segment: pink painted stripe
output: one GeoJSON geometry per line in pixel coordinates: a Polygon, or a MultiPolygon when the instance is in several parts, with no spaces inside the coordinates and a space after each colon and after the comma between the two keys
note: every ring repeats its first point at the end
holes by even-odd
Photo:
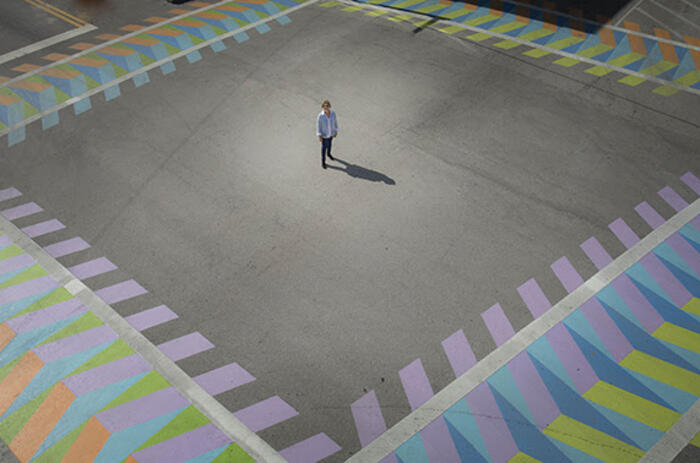
{"type": "Polygon", "coordinates": [[[0,275],[7,273],[12,272],[30,267],[36,263],[30,255],[26,254],[22,254],[17,256],[2,260],[0,260],[0,275]]]}
{"type": "Polygon", "coordinates": [[[109,304],[113,304],[147,293],[145,289],[134,280],[132,279],[110,286],[101,289],[94,292],[106,303],[109,304]]]}
{"type": "Polygon", "coordinates": [[[133,326],[137,331],[142,331],[151,327],[156,326],[171,320],[178,318],[178,316],[170,309],[166,305],[162,305],[131,315],[124,319],[133,326]]]}
{"type": "Polygon", "coordinates": [[[420,359],[417,359],[399,371],[399,375],[403,386],[404,391],[410,404],[411,410],[415,410],[422,405],[434,395],[433,391],[423,367],[420,359]]]}
{"type": "Polygon", "coordinates": [[[523,300],[534,318],[537,318],[551,308],[551,304],[537,283],[535,279],[530,279],[519,287],[518,286],[517,290],[523,300]]]}
{"type": "Polygon", "coordinates": [[[636,234],[624,221],[623,219],[619,218],[608,225],[610,229],[628,250],[629,249],[639,242],[640,238],[636,234]]]}
{"type": "Polygon", "coordinates": [[[0,190],[0,202],[15,198],[21,196],[22,194],[20,191],[13,187],[11,187],[6,189],[0,190]]]}
{"type": "Polygon", "coordinates": [[[700,276],[700,253],[681,236],[677,233],[673,233],[666,241],[671,247],[696,274],[696,275],[700,276]]]}
{"type": "Polygon", "coordinates": [[[594,264],[599,271],[613,261],[612,258],[595,237],[591,237],[583,243],[580,246],[585,253],[594,264]]]}
{"type": "Polygon", "coordinates": [[[420,432],[421,439],[427,455],[430,462],[457,462],[461,461],[460,457],[455,446],[446,423],[443,417],[440,416],[423,428],[420,432]]]}
{"type": "Polygon", "coordinates": [[[7,320],[7,325],[16,333],[26,332],[34,329],[84,313],[88,310],[82,305],[78,299],[70,299],[70,300],[59,303],[34,312],[23,315],[7,320]]]}
{"type": "Polygon", "coordinates": [[[1,211],[0,212],[5,218],[9,220],[13,220],[28,216],[40,212],[44,210],[33,202],[24,204],[1,211]]]}
{"type": "Polygon", "coordinates": [[[641,293],[627,275],[623,273],[611,282],[611,286],[622,299],[627,307],[629,308],[648,333],[652,333],[660,326],[664,323],[664,320],[650,303],[641,293]]]}
{"type": "Polygon", "coordinates": [[[561,413],[527,353],[522,351],[508,363],[508,368],[524,398],[529,410],[530,410],[539,429],[542,430],[558,417],[561,413]]]}
{"type": "Polygon", "coordinates": [[[48,254],[55,258],[57,258],[87,249],[91,246],[80,237],[76,237],[46,246],[44,249],[48,254]]]}
{"type": "Polygon", "coordinates": [[[115,383],[152,370],[152,366],[136,353],[131,355],[91,369],[73,376],[63,379],[64,384],[75,394],[79,396],[102,388],[115,383]]]}
{"type": "Polygon", "coordinates": [[[649,253],[641,258],[640,262],[645,269],[671,299],[677,307],[682,307],[692,299],[692,294],[683,286],[660,260],[655,254],[649,253]]]}
{"type": "Polygon", "coordinates": [[[119,336],[107,326],[101,326],[46,344],[37,346],[32,349],[37,356],[45,363],[48,363],[85,350],[116,340],[119,336]]]}
{"type": "Polygon", "coordinates": [[[245,408],[234,413],[235,416],[254,432],[262,430],[298,415],[298,412],[285,402],[277,395],[245,408]]]}
{"type": "Polygon", "coordinates": [[[217,427],[212,422],[201,427],[169,439],[165,441],[139,451],[133,454],[134,459],[139,463],[181,463],[194,458],[231,443],[230,439],[217,427]]]}
{"type": "Polygon", "coordinates": [[[598,377],[578,347],[565,326],[561,322],[552,328],[546,333],[546,337],[550,344],[572,380],[579,394],[583,394],[598,381],[598,377]]]}
{"type": "Polygon", "coordinates": [[[47,221],[42,222],[22,228],[21,231],[30,237],[33,238],[47,234],[56,231],[66,228],[64,227],[66,226],[56,219],[52,219],[47,221]]]}
{"type": "Polygon", "coordinates": [[[280,455],[289,463],[315,463],[336,453],[342,448],[337,444],[324,433],[319,434],[300,442],[280,451],[280,455]]]}
{"type": "Polygon", "coordinates": [[[158,345],[157,347],[169,358],[173,361],[177,361],[207,350],[214,348],[214,345],[198,332],[194,332],[189,334],[158,345]]]}
{"type": "Polygon", "coordinates": [[[688,203],[676,192],[670,187],[666,186],[657,193],[677,212],[679,212],[683,209],[688,206],[688,203]]]}
{"type": "Polygon", "coordinates": [[[623,359],[633,350],[633,346],[629,342],[596,298],[591,298],[581,306],[581,310],[584,316],[590,324],[614,359],[619,363],[623,359]]]}
{"type": "Polygon", "coordinates": [[[643,202],[635,207],[635,210],[642,218],[652,229],[656,229],[665,223],[665,219],[650,205],[647,202],[643,202]]]}
{"type": "Polygon", "coordinates": [[[515,333],[513,328],[499,304],[497,303],[486,311],[480,314],[497,346],[501,345],[511,338],[515,333]]]}
{"type": "Polygon", "coordinates": [[[116,265],[115,265],[105,257],[101,257],[96,259],[70,267],[68,270],[79,279],[83,280],[95,276],[117,269],[116,265]]]}
{"type": "Polygon", "coordinates": [[[205,373],[193,378],[203,389],[213,396],[233,389],[256,380],[252,375],[236,363],[232,363],[205,373]]]}
{"type": "Polygon", "coordinates": [[[190,402],[185,399],[179,392],[172,387],[170,387],[125,403],[118,406],[101,412],[95,415],[110,433],[114,433],[137,425],[171,412],[181,409],[190,405],[190,402]]]}
{"type": "Polygon", "coordinates": [[[48,275],[41,277],[0,290],[0,304],[4,304],[12,302],[48,291],[55,289],[60,286],[51,276],[48,275]]]}
{"type": "Polygon", "coordinates": [[[381,435],[387,428],[382,414],[380,405],[377,398],[374,389],[353,403],[351,406],[351,410],[360,442],[362,447],[364,447],[381,435]]]}
{"type": "Polygon", "coordinates": [[[689,186],[696,194],[700,195],[700,181],[692,172],[688,172],[681,176],[681,180],[689,186]]]}
{"type": "Polygon", "coordinates": [[[560,281],[565,289],[568,293],[572,292],[584,283],[583,279],[570,262],[567,257],[562,257],[552,264],[551,267],[554,273],[560,281]]]}
{"type": "Polygon", "coordinates": [[[467,403],[481,433],[481,435],[494,463],[503,463],[507,462],[517,454],[518,449],[507,426],[493,395],[486,382],[482,382],[475,388],[466,395],[467,403]]]}
{"type": "Polygon", "coordinates": [[[1,249],[10,245],[14,243],[5,235],[3,234],[1,235],[0,236],[0,249],[1,249]]]}
{"type": "Polygon", "coordinates": [[[471,368],[477,361],[472,349],[462,329],[454,333],[443,341],[442,345],[455,375],[459,377],[471,368]]]}

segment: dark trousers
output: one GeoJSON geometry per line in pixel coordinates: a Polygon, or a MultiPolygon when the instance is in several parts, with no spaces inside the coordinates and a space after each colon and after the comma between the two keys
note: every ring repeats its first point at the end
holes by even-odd
{"type": "Polygon", "coordinates": [[[330,138],[323,138],[322,141],[322,164],[326,164],[326,155],[331,155],[332,137],[330,138]]]}

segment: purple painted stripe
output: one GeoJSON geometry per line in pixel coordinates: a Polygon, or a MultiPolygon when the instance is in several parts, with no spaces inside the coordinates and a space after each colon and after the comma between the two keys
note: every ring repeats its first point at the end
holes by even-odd
{"type": "Polygon", "coordinates": [[[12,302],[48,291],[55,289],[60,286],[51,276],[47,275],[42,277],[25,282],[0,290],[0,305],[12,302]]]}
{"type": "Polygon", "coordinates": [[[98,366],[73,376],[63,379],[64,384],[75,394],[79,396],[87,393],[152,370],[152,366],[137,354],[135,354],[98,366]]]}
{"type": "Polygon", "coordinates": [[[397,458],[393,452],[392,452],[379,461],[379,463],[399,463],[397,458]]]}
{"type": "Polygon", "coordinates": [[[596,298],[591,298],[580,307],[583,314],[612,356],[618,363],[628,355],[633,349],[633,347],[622,333],[596,298]]]}
{"type": "Polygon", "coordinates": [[[513,328],[499,304],[497,303],[486,311],[480,314],[497,346],[501,345],[511,338],[515,333],[513,328]]]}
{"type": "Polygon", "coordinates": [[[546,334],[547,339],[572,380],[579,394],[583,394],[598,381],[598,377],[578,347],[565,326],[561,322],[549,330],[546,334]]]}
{"type": "Polygon", "coordinates": [[[201,427],[139,451],[133,454],[134,459],[140,463],[181,463],[231,443],[230,439],[218,428],[212,422],[201,427]]]}
{"type": "Polygon", "coordinates": [[[551,265],[551,268],[568,293],[572,292],[584,283],[583,279],[570,262],[567,257],[562,257],[551,265]]]}
{"type": "Polygon", "coordinates": [[[700,181],[692,172],[688,172],[681,176],[681,180],[689,186],[696,194],[700,195],[700,181]]]}
{"type": "Polygon", "coordinates": [[[95,416],[105,427],[111,434],[134,426],[185,407],[189,406],[190,402],[185,399],[179,392],[172,387],[170,387],[125,403],[118,406],[101,412],[95,415],[95,416]]]}
{"type": "Polygon", "coordinates": [[[670,187],[666,186],[657,193],[677,212],[679,212],[683,209],[688,206],[688,203],[676,192],[670,187]]]}
{"type": "Polygon", "coordinates": [[[399,371],[399,375],[403,386],[404,391],[410,404],[411,410],[415,410],[422,405],[434,395],[433,391],[423,367],[420,359],[417,359],[399,371]]]}
{"type": "Polygon", "coordinates": [[[136,330],[141,331],[151,327],[156,326],[179,317],[165,305],[161,305],[132,315],[125,318],[125,320],[131,324],[136,330]]]}
{"type": "Polygon", "coordinates": [[[692,295],[675,277],[665,266],[655,254],[649,253],[641,258],[640,262],[645,269],[671,299],[678,308],[682,307],[692,299],[692,295]]]}
{"type": "Polygon", "coordinates": [[[5,218],[9,220],[13,220],[34,214],[43,211],[43,209],[33,202],[28,203],[1,211],[0,212],[5,218]]]}
{"type": "Polygon", "coordinates": [[[16,333],[26,332],[34,329],[84,313],[88,310],[82,305],[78,299],[70,299],[70,300],[59,303],[34,312],[29,313],[7,320],[7,325],[16,333]]]}
{"type": "Polygon", "coordinates": [[[364,447],[381,435],[387,428],[382,414],[380,405],[377,398],[374,389],[353,403],[351,409],[361,446],[364,447]]]}
{"type": "Polygon", "coordinates": [[[70,267],[68,270],[79,279],[83,280],[95,276],[117,269],[116,265],[115,265],[105,257],[101,257],[96,259],[70,267]]]}
{"type": "Polygon", "coordinates": [[[0,202],[8,200],[23,195],[20,191],[13,187],[11,187],[6,189],[0,190],[0,202]]]}
{"type": "Polygon", "coordinates": [[[450,363],[454,373],[458,377],[470,369],[477,361],[472,349],[462,329],[454,333],[443,341],[442,345],[450,363]]]}
{"type": "Polygon", "coordinates": [[[26,268],[31,266],[36,263],[30,255],[26,254],[23,254],[3,260],[0,260],[0,275],[6,273],[12,272],[26,268]]]}
{"type": "Polygon", "coordinates": [[[280,455],[289,463],[315,463],[336,453],[342,448],[337,444],[324,433],[319,434],[300,442],[280,451],[280,455]]]}
{"type": "Polygon", "coordinates": [[[448,428],[443,416],[440,416],[427,425],[419,432],[427,455],[430,462],[457,462],[461,461],[459,455],[452,439],[448,428]]]}
{"type": "Polygon", "coordinates": [[[197,383],[211,395],[216,395],[233,389],[256,380],[252,375],[236,363],[233,363],[228,365],[218,368],[193,378],[197,383]]]}
{"type": "Polygon", "coordinates": [[[480,431],[487,448],[494,463],[505,463],[515,456],[518,452],[518,448],[515,443],[489,387],[486,382],[482,382],[466,395],[467,403],[480,431]]]}
{"type": "Polygon", "coordinates": [[[91,246],[81,238],[76,237],[46,246],[44,249],[48,254],[55,258],[62,257],[88,248],[91,246]]]}
{"type": "Polygon", "coordinates": [[[691,220],[691,224],[699,231],[700,231],[700,215],[697,216],[691,220]]]}
{"type": "Polygon", "coordinates": [[[609,224],[609,228],[622,243],[627,249],[629,249],[639,242],[640,238],[636,234],[624,221],[623,219],[619,218],[609,224]]]}
{"type": "Polygon", "coordinates": [[[648,333],[652,333],[660,326],[664,323],[664,320],[650,303],[641,293],[627,275],[623,273],[611,282],[611,287],[615,290],[642,325],[648,333]]]}
{"type": "Polygon", "coordinates": [[[531,279],[516,289],[530,311],[534,318],[537,318],[551,308],[551,304],[537,283],[535,279],[531,279]]]}
{"type": "Polygon", "coordinates": [[[113,304],[147,293],[145,289],[134,280],[129,280],[98,290],[94,292],[107,304],[113,304]]]}
{"type": "Polygon", "coordinates": [[[37,346],[32,349],[45,364],[85,350],[116,340],[119,336],[107,326],[100,326],[50,343],[37,346]]]}
{"type": "Polygon", "coordinates": [[[59,230],[64,229],[66,226],[56,219],[52,219],[47,221],[42,222],[22,228],[21,231],[30,237],[33,238],[40,236],[59,230]]]}
{"type": "Polygon", "coordinates": [[[158,345],[158,348],[168,357],[173,361],[177,361],[207,350],[214,348],[214,345],[198,332],[194,332],[176,339],[158,345]]]}
{"type": "Polygon", "coordinates": [[[591,237],[583,243],[580,246],[589,258],[594,264],[599,271],[613,261],[612,258],[595,237],[591,237]]]}
{"type": "Polygon", "coordinates": [[[299,413],[278,396],[274,396],[238,411],[233,414],[255,433],[293,417],[299,413]]]}
{"type": "Polygon", "coordinates": [[[665,223],[665,219],[650,205],[647,202],[643,202],[635,207],[635,210],[642,218],[652,229],[656,229],[665,223]]]}
{"type": "Polygon", "coordinates": [[[527,353],[521,352],[509,362],[508,368],[524,398],[527,405],[539,429],[542,430],[558,417],[561,413],[532,362],[527,353]]]}
{"type": "Polygon", "coordinates": [[[4,248],[14,243],[4,234],[0,234],[0,248],[4,248]]]}
{"type": "Polygon", "coordinates": [[[700,276],[700,253],[681,236],[677,233],[673,233],[666,241],[671,247],[698,276],[700,276]]]}

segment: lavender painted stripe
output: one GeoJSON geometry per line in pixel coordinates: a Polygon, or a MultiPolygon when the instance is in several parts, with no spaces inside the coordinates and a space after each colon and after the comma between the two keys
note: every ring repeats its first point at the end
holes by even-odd
{"type": "Polygon", "coordinates": [[[20,191],[13,187],[11,187],[6,189],[0,190],[0,202],[8,200],[23,195],[20,191]]]}
{"type": "Polygon", "coordinates": [[[558,417],[561,412],[552,398],[548,390],[529,357],[525,351],[521,352],[508,363],[508,368],[524,398],[527,405],[532,414],[539,429],[542,430],[558,417]]]}
{"type": "Polygon", "coordinates": [[[295,416],[299,413],[278,396],[274,396],[238,411],[233,414],[254,432],[257,432],[295,416]]]}
{"type": "Polygon", "coordinates": [[[47,275],[42,277],[41,277],[0,290],[0,305],[12,302],[48,291],[56,289],[59,285],[51,276],[47,275]]]}
{"type": "Polygon", "coordinates": [[[137,354],[135,354],[98,366],[73,376],[63,379],[64,384],[75,394],[79,396],[87,393],[152,370],[152,366],[137,354]]]}
{"type": "Polygon", "coordinates": [[[194,332],[176,339],[163,343],[157,346],[163,353],[173,361],[177,361],[183,359],[214,347],[214,345],[198,332],[194,332]]]}
{"type": "Polygon", "coordinates": [[[504,463],[510,460],[519,451],[508,428],[497,404],[486,382],[482,382],[466,395],[466,399],[470,410],[477,424],[487,448],[494,463],[504,463]]]}
{"type": "Polygon", "coordinates": [[[42,211],[43,209],[33,202],[28,203],[1,211],[0,212],[5,218],[9,220],[13,220],[34,214],[42,211]]]}
{"type": "Polygon", "coordinates": [[[443,348],[447,356],[454,373],[458,377],[470,369],[477,361],[472,349],[466,338],[465,333],[461,329],[442,341],[443,348]]]}
{"type": "Polygon", "coordinates": [[[341,447],[338,445],[323,432],[312,437],[300,442],[280,451],[280,455],[289,463],[315,463],[323,459],[340,451],[341,447]]]}
{"type": "Polygon", "coordinates": [[[234,363],[224,366],[195,377],[194,380],[204,389],[213,396],[256,380],[253,376],[235,362],[234,363]]]}
{"type": "Polygon", "coordinates": [[[490,332],[497,346],[501,345],[511,338],[515,333],[513,328],[499,304],[497,303],[486,311],[481,314],[481,316],[490,332]]]}
{"type": "Polygon", "coordinates": [[[95,291],[95,294],[99,296],[105,303],[110,304],[116,303],[147,293],[145,289],[134,280],[129,280],[95,291]]]}
{"type": "Polygon", "coordinates": [[[681,180],[689,186],[696,194],[700,195],[700,181],[692,172],[688,172],[681,176],[681,180]]]}
{"type": "Polygon", "coordinates": [[[379,463],[399,463],[397,458],[395,454],[392,452],[380,460],[379,463]]]}
{"type": "Polygon", "coordinates": [[[595,237],[591,237],[583,243],[580,246],[589,258],[594,264],[599,271],[613,261],[611,257],[595,237]]]}
{"type": "Polygon", "coordinates": [[[640,238],[636,234],[624,221],[623,219],[619,218],[608,225],[610,229],[628,250],[629,249],[639,242],[640,238]]]}
{"type": "Polygon", "coordinates": [[[700,215],[697,216],[691,220],[691,224],[698,230],[700,231],[700,215]]]}
{"type": "Polygon", "coordinates": [[[579,394],[583,394],[598,381],[598,377],[578,347],[565,326],[562,323],[558,323],[546,333],[546,337],[561,362],[572,380],[579,394]]]}
{"type": "Polygon", "coordinates": [[[677,232],[669,237],[666,241],[671,247],[698,276],[700,276],[700,253],[681,236],[677,232]]]}
{"type": "Polygon", "coordinates": [[[572,292],[584,283],[582,278],[570,262],[567,257],[562,257],[551,265],[551,268],[568,293],[572,292]]]}
{"type": "Polygon", "coordinates": [[[677,212],[681,211],[683,209],[688,206],[688,203],[676,192],[672,189],[670,187],[666,186],[657,193],[677,212]]]}
{"type": "Polygon", "coordinates": [[[125,320],[131,324],[136,330],[141,331],[151,327],[156,326],[171,320],[178,318],[178,316],[170,309],[166,305],[161,305],[132,315],[125,318],[125,320]]]}
{"type": "Polygon", "coordinates": [[[646,202],[643,202],[635,207],[635,210],[642,218],[652,229],[656,229],[665,223],[665,219],[650,205],[646,202]]]}
{"type": "Polygon", "coordinates": [[[382,414],[380,405],[373,389],[353,403],[351,409],[361,446],[364,447],[381,435],[387,428],[382,414]]]}
{"type": "Polygon", "coordinates": [[[70,267],[68,270],[79,279],[83,280],[95,276],[117,269],[116,265],[115,265],[105,257],[101,257],[96,259],[70,267]]]}
{"type": "Polygon", "coordinates": [[[36,263],[30,255],[26,254],[22,254],[17,256],[2,260],[0,260],[0,275],[11,272],[23,269],[31,266],[36,263]]]}
{"type": "Polygon", "coordinates": [[[0,249],[8,246],[12,244],[14,244],[13,243],[8,236],[4,234],[0,234],[0,249]]]}
{"type": "Polygon", "coordinates": [[[439,416],[419,432],[427,455],[430,462],[459,462],[461,460],[458,454],[446,423],[443,417],[439,416]]]}
{"type": "Polygon", "coordinates": [[[616,362],[622,361],[633,349],[633,347],[622,333],[596,298],[591,298],[581,306],[581,310],[584,316],[597,334],[616,362]]]}
{"type": "Polygon", "coordinates": [[[165,441],[144,449],[133,454],[135,460],[140,463],[160,463],[164,462],[173,463],[181,463],[231,443],[230,439],[218,428],[212,423],[188,432],[169,439],[165,441]]]}
{"type": "Polygon", "coordinates": [[[40,327],[81,314],[87,311],[86,307],[82,305],[78,299],[72,299],[53,305],[40,310],[16,317],[6,321],[7,325],[16,333],[26,332],[40,327]]]}
{"type": "Polygon", "coordinates": [[[59,230],[64,229],[66,226],[56,219],[52,219],[47,221],[42,222],[22,228],[21,231],[30,237],[33,238],[40,236],[59,230]]]}
{"type": "Polygon", "coordinates": [[[119,336],[107,326],[101,326],[46,344],[40,345],[32,349],[45,364],[85,350],[116,340],[119,336]]]}
{"type": "Polygon", "coordinates": [[[531,279],[516,289],[530,311],[534,318],[537,318],[551,308],[551,304],[537,283],[534,279],[531,279]]]}
{"type": "Polygon", "coordinates": [[[113,408],[106,410],[95,415],[96,417],[111,434],[134,426],[190,405],[190,403],[172,387],[170,387],[140,398],[133,400],[113,408]]]}
{"type": "Polygon", "coordinates": [[[611,282],[611,287],[615,290],[642,325],[648,333],[652,333],[660,326],[664,323],[664,320],[650,303],[641,293],[627,275],[623,273],[611,282]]]}
{"type": "Polygon", "coordinates": [[[417,359],[398,372],[406,395],[412,411],[419,407],[434,395],[433,391],[423,367],[420,359],[417,359]]]}
{"type": "Polygon", "coordinates": [[[87,249],[91,246],[81,238],[76,237],[46,246],[44,249],[48,254],[55,258],[57,258],[87,249]]]}
{"type": "Polygon", "coordinates": [[[682,307],[692,299],[692,295],[675,277],[664,265],[655,254],[649,253],[641,258],[640,262],[645,269],[671,299],[677,307],[682,307]]]}

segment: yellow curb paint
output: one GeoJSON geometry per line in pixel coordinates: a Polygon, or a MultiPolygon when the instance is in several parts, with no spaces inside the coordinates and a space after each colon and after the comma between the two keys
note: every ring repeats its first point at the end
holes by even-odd
{"type": "Polygon", "coordinates": [[[564,67],[571,67],[579,63],[580,63],[580,61],[569,57],[565,57],[554,61],[553,63],[564,67]]]}
{"type": "Polygon", "coordinates": [[[689,302],[682,307],[683,310],[694,314],[700,316],[700,298],[693,297],[689,302]]]}
{"type": "Polygon", "coordinates": [[[359,11],[357,10],[362,10],[365,8],[358,6],[352,6],[350,7],[342,8],[341,11],[352,12],[359,11]]]}
{"type": "Polygon", "coordinates": [[[694,332],[673,324],[666,322],[654,331],[652,335],[657,338],[691,351],[700,354],[700,335],[694,332]]]}
{"type": "Polygon", "coordinates": [[[591,58],[599,55],[615,48],[613,47],[602,43],[586,49],[580,52],[577,52],[576,55],[581,56],[587,58],[591,58]]]}
{"type": "Polygon", "coordinates": [[[341,4],[341,2],[335,1],[330,1],[320,4],[317,5],[320,7],[329,8],[341,4]]]}
{"type": "Polygon", "coordinates": [[[700,448],[700,432],[698,432],[690,442],[690,444],[700,448]]]}
{"type": "Polygon", "coordinates": [[[417,22],[413,23],[418,27],[421,28],[423,28],[430,24],[434,22],[434,20],[430,19],[426,20],[421,20],[417,22]]]}
{"type": "Polygon", "coordinates": [[[634,350],[623,359],[620,363],[621,366],[645,375],[664,383],[685,391],[700,397],[700,376],[694,373],[639,351],[634,350]]]}
{"type": "Polygon", "coordinates": [[[438,30],[441,32],[448,34],[452,34],[465,30],[465,29],[458,26],[456,26],[452,25],[438,30]]]}
{"type": "Polygon", "coordinates": [[[636,86],[647,80],[644,78],[632,75],[628,75],[628,76],[622,78],[618,80],[618,82],[623,83],[630,86],[636,86]]]}
{"type": "Polygon", "coordinates": [[[518,46],[522,45],[521,43],[510,40],[505,40],[494,44],[494,46],[502,49],[509,50],[518,46]]]}
{"type": "Polygon", "coordinates": [[[468,39],[479,42],[487,39],[493,37],[492,35],[483,32],[479,32],[465,37],[468,38],[468,39]]]}
{"type": "Polygon", "coordinates": [[[661,86],[654,89],[653,92],[654,93],[664,96],[670,96],[675,94],[679,92],[681,90],[677,88],[664,85],[665,86],[661,86]]]}
{"type": "Polygon", "coordinates": [[[614,70],[600,66],[595,66],[583,71],[585,72],[600,77],[608,74],[612,72],[614,70]]]}
{"type": "Polygon", "coordinates": [[[534,49],[533,49],[523,53],[525,55],[534,58],[540,58],[542,57],[550,54],[550,52],[542,49],[536,48],[534,49]]]}
{"type": "Polygon", "coordinates": [[[364,14],[366,14],[368,16],[373,17],[377,17],[385,14],[389,12],[386,10],[375,10],[364,14]]]}
{"type": "Polygon", "coordinates": [[[411,18],[411,16],[407,15],[396,15],[398,16],[394,16],[386,18],[388,20],[395,22],[400,22],[405,21],[411,18]]]}

